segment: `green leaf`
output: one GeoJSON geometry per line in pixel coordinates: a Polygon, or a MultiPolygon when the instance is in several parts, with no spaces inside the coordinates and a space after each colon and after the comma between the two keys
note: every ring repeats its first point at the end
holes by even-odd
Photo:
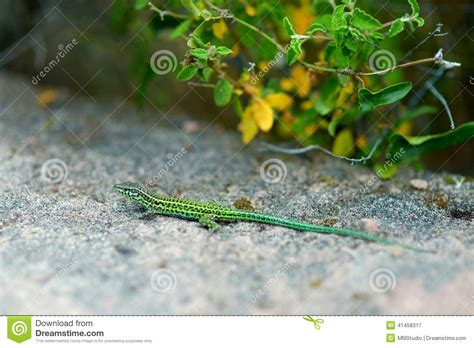
{"type": "Polygon", "coordinates": [[[215,54],[221,57],[226,57],[228,55],[232,54],[233,50],[224,46],[220,46],[218,47],[217,48],[215,54]]]}
{"type": "Polygon", "coordinates": [[[412,82],[403,82],[385,88],[377,92],[372,92],[365,88],[359,89],[359,102],[360,108],[362,112],[366,112],[373,111],[377,106],[391,104],[403,98],[408,94],[412,87],[412,82]]]}
{"type": "Polygon", "coordinates": [[[207,60],[209,57],[209,53],[206,49],[200,48],[195,48],[188,51],[188,54],[199,59],[207,60]]]}
{"type": "Polygon", "coordinates": [[[295,35],[296,33],[296,32],[293,27],[293,26],[289,20],[288,17],[284,17],[283,21],[283,25],[285,29],[289,36],[295,35]]]}
{"type": "Polygon", "coordinates": [[[339,5],[337,6],[336,6],[333,12],[332,19],[332,30],[337,31],[342,29],[347,28],[347,23],[345,9],[345,5],[339,5]]]}
{"type": "Polygon", "coordinates": [[[420,17],[416,17],[418,18],[415,18],[416,24],[417,22],[418,27],[422,27],[425,23],[424,19],[420,17]]]}
{"type": "Polygon", "coordinates": [[[352,124],[364,116],[364,113],[360,112],[355,106],[354,108],[348,109],[344,114],[337,118],[332,119],[328,126],[328,133],[332,136],[334,137],[336,133],[337,128],[340,126],[344,126],[352,124]]]}
{"type": "Polygon", "coordinates": [[[212,68],[208,67],[204,67],[201,72],[202,80],[207,81],[205,82],[209,81],[210,78],[213,72],[212,68]]]}
{"type": "Polygon", "coordinates": [[[196,65],[192,64],[190,65],[184,66],[178,74],[177,77],[178,80],[182,81],[186,81],[191,79],[195,76],[198,71],[198,69],[196,65]]]}
{"type": "Polygon", "coordinates": [[[382,164],[375,164],[374,169],[375,172],[378,177],[383,180],[387,180],[391,178],[396,174],[398,170],[398,166],[397,164],[392,162],[392,161],[387,160],[382,164]]]}
{"type": "Polygon", "coordinates": [[[337,77],[331,77],[326,80],[324,84],[320,87],[320,91],[319,100],[315,104],[315,109],[319,114],[324,116],[331,112],[336,106],[336,102],[339,95],[340,90],[339,81],[337,77]]]}
{"type": "Polygon", "coordinates": [[[400,19],[398,19],[394,21],[390,27],[388,34],[389,37],[393,37],[397,35],[402,32],[403,32],[404,28],[404,22],[400,19]]]}
{"type": "Polygon", "coordinates": [[[191,13],[195,16],[198,17],[201,15],[201,12],[196,5],[195,5],[193,0],[181,0],[181,4],[191,13]]]}
{"type": "Polygon", "coordinates": [[[227,80],[219,80],[216,85],[214,89],[214,100],[216,105],[220,107],[222,107],[228,104],[231,100],[233,92],[233,87],[231,83],[227,80]]]}
{"type": "Polygon", "coordinates": [[[316,32],[320,32],[327,33],[328,31],[328,30],[323,24],[319,23],[312,23],[307,32],[308,35],[311,35],[316,32]]]}
{"type": "Polygon", "coordinates": [[[424,153],[432,152],[455,145],[461,144],[474,139],[474,122],[469,122],[447,132],[439,134],[423,136],[406,136],[396,133],[389,138],[389,146],[387,150],[388,156],[395,162],[402,162],[419,156],[424,153]]]}
{"type": "Polygon", "coordinates": [[[136,0],[135,3],[135,7],[134,5],[135,10],[141,10],[146,7],[149,1],[150,0],[136,0]]]}
{"type": "Polygon", "coordinates": [[[399,117],[395,123],[395,126],[398,127],[404,123],[421,116],[434,113],[438,110],[435,107],[427,105],[423,105],[423,106],[418,107],[408,111],[403,114],[399,117]]]}
{"type": "Polygon", "coordinates": [[[378,29],[383,25],[377,19],[373,17],[369,14],[358,8],[355,8],[352,15],[351,19],[351,23],[355,26],[356,26],[363,30],[373,30],[378,29]]]}
{"type": "Polygon", "coordinates": [[[340,156],[351,156],[354,151],[355,145],[354,139],[351,128],[345,128],[339,132],[335,138],[332,149],[333,153],[340,156]]]}
{"type": "Polygon", "coordinates": [[[310,27],[309,29],[311,29],[311,26],[315,25],[316,24],[321,25],[326,28],[327,28],[328,31],[332,30],[332,15],[330,14],[324,14],[317,16],[317,17],[314,21],[310,27]]]}
{"type": "Polygon", "coordinates": [[[420,7],[416,0],[408,0],[408,2],[410,5],[412,12],[412,16],[418,16],[420,12],[420,7]]]}
{"type": "Polygon", "coordinates": [[[299,39],[292,39],[290,42],[290,46],[287,52],[287,61],[289,65],[290,65],[294,64],[302,53],[301,42],[299,39]]]}
{"type": "Polygon", "coordinates": [[[234,107],[234,111],[241,119],[244,111],[240,98],[235,98],[234,101],[233,105],[234,107]]]}
{"type": "Polygon", "coordinates": [[[175,39],[183,35],[187,32],[193,21],[191,19],[187,19],[179,24],[170,34],[170,38],[173,39],[175,39]]]}
{"type": "Polygon", "coordinates": [[[205,27],[207,22],[206,21],[202,21],[194,30],[189,36],[187,43],[188,46],[193,48],[197,48],[198,47],[202,48],[206,47],[205,43],[203,42],[201,38],[200,38],[205,27]]]}

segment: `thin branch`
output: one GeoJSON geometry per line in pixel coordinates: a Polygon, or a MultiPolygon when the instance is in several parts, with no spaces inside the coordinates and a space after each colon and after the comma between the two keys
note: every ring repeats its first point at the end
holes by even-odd
{"type": "Polygon", "coordinates": [[[380,136],[376,141],[374,145],[367,156],[356,159],[343,156],[337,155],[325,148],[319,145],[311,145],[301,148],[295,148],[293,149],[289,148],[285,148],[267,143],[263,141],[263,145],[268,149],[275,152],[287,154],[294,155],[302,154],[314,150],[319,150],[325,153],[330,156],[348,161],[352,163],[357,163],[364,162],[364,163],[372,158],[374,154],[377,149],[381,144],[385,136],[380,136]]]}
{"type": "Polygon", "coordinates": [[[441,33],[441,30],[443,25],[442,23],[438,23],[436,26],[435,30],[429,33],[429,35],[419,43],[406,54],[401,60],[402,61],[404,61],[409,57],[419,48],[430,39],[435,36],[440,36],[448,34],[446,33],[441,33]]]}
{"type": "MultiPolygon", "coordinates": [[[[378,31],[382,29],[386,28],[390,26],[399,19],[397,19],[385,23],[380,27],[373,30],[371,31],[378,31]]],[[[401,21],[405,23],[408,22],[414,21],[417,17],[416,16],[412,16],[410,17],[404,18],[400,18],[401,21]]]]}
{"type": "Polygon", "coordinates": [[[191,17],[188,15],[171,12],[167,10],[162,10],[158,8],[151,2],[148,3],[148,4],[151,10],[152,10],[158,13],[162,21],[163,19],[164,21],[164,17],[167,16],[173,17],[179,19],[188,19],[191,17]]]}
{"type": "Polygon", "coordinates": [[[207,83],[191,82],[186,83],[190,86],[202,87],[207,88],[215,88],[215,84],[207,83]]]}
{"type": "Polygon", "coordinates": [[[432,63],[437,63],[438,61],[436,57],[431,57],[433,58],[427,58],[423,59],[398,65],[391,68],[386,69],[378,71],[370,72],[355,72],[353,73],[354,75],[363,76],[384,75],[392,72],[399,69],[417,65],[421,64],[432,63]]]}
{"type": "Polygon", "coordinates": [[[426,95],[429,91],[431,87],[432,86],[438,82],[444,75],[446,71],[447,70],[442,67],[441,68],[436,70],[432,77],[424,83],[423,87],[416,93],[415,92],[407,104],[408,108],[409,109],[410,109],[416,106],[426,95]]]}
{"type": "Polygon", "coordinates": [[[439,100],[444,107],[448,115],[450,121],[450,125],[451,129],[454,129],[455,127],[453,117],[448,104],[444,97],[441,94],[434,86],[435,85],[431,85],[429,89],[434,96],[439,100]]]}
{"type": "Polygon", "coordinates": [[[273,43],[280,51],[285,52],[285,51],[284,47],[280,44],[273,38],[260,29],[254,26],[249,23],[234,16],[233,15],[232,19],[242,25],[258,33],[268,40],[269,41],[273,43]]]}
{"type": "Polygon", "coordinates": [[[390,73],[396,70],[413,66],[429,63],[433,63],[438,64],[447,68],[457,67],[461,65],[460,63],[447,61],[444,60],[442,54],[440,56],[439,51],[435,57],[422,59],[415,61],[402,64],[393,67],[378,71],[368,72],[355,72],[348,68],[344,69],[337,69],[321,67],[313,64],[308,63],[302,60],[298,60],[301,64],[307,67],[312,69],[317,70],[328,72],[332,72],[344,75],[363,76],[385,75],[390,73]]]}

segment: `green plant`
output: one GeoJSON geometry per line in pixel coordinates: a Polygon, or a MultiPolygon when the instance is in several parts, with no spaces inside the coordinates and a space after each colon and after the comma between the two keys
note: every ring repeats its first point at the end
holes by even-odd
{"type": "Polygon", "coordinates": [[[390,173],[395,174],[398,163],[415,158],[421,154],[466,141],[474,134],[474,122],[442,134],[423,136],[412,135],[412,123],[415,118],[437,111],[433,107],[419,106],[408,109],[402,102],[412,89],[412,82],[403,81],[402,69],[422,64],[437,65],[439,69],[448,69],[459,65],[444,60],[441,50],[433,57],[412,61],[397,62],[394,53],[380,47],[393,45],[396,36],[407,30],[412,31],[424,25],[417,0],[408,0],[406,7],[409,12],[385,24],[357,6],[355,0],[329,1],[318,0],[284,1],[275,0],[265,1],[189,0],[167,1],[164,7],[146,0],[136,0],[135,9],[140,10],[148,7],[163,20],[170,17],[174,23],[170,36],[176,40],[185,40],[188,48],[176,78],[183,81],[194,80],[193,84],[214,89],[214,100],[218,107],[232,106],[240,119],[239,128],[244,143],[250,143],[258,133],[272,131],[280,136],[294,138],[304,145],[310,145],[347,159],[352,156],[375,166],[384,160],[384,153],[397,158],[390,173]],[[409,151],[398,151],[407,146],[409,151]]]}

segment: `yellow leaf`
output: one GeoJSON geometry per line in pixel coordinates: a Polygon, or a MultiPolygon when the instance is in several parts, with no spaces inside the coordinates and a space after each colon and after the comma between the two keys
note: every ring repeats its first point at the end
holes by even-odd
{"type": "Polygon", "coordinates": [[[311,85],[309,77],[307,72],[303,67],[299,65],[295,65],[291,70],[291,76],[293,80],[293,82],[297,88],[297,92],[298,96],[302,97],[306,97],[309,93],[311,88],[311,85]]]}
{"type": "Polygon", "coordinates": [[[266,101],[274,108],[279,111],[286,109],[292,105],[293,101],[293,100],[288,94],[284,93],[274,93],[266,96],[266,101]]]}
{"type": "Polygon", "coordinates": [[[232,52],[230,56],[233,57],[235,57],[239,55],[240,53],[240,46],[237,42],[232,48],[232,52]]]}
{"type": "Polygon", "coordinates": [[[244,144],[248,144],[256,135],[258,132],[258,128],[256,123],[251,112],[249,111],[250,107],[250,104],[245,110],[242,116],[241,122],[239,123],[238,128],[242,134],[242,141],[244,144]]]}
{"type": "Polygon", "coordinates": [[[409,136],[411,135],[412,127],[412,123],[410,122],[406,122],[402,124],[398,127],[398,133],[403,134],[401,135],[409,136]]]}
{"type": "Polygon", "coordinates": [[[38,105],[42,106],[43,107],[47,107],[56,100],[58,96],[58,92],[56,89],[52,88],[48,88],[43,90],[38,94],[37,101],[38,105]]]}
{"type": "Polygon", "coordinates": [[[223,39],[226,32],[228,31],[227,26],[224,21],[224,20],[221,19],[221,20],[217,22],[212,25],[212,29],[214,36],[220,40],[222,40],[223,39]]]}
{"type": "Polygon", "coordinates": [[[312,124],[313,125],[309,125],[304,128],[304,132],[307,137],[308,137],[314,134],[318,128],[318,125],[312,124]]]}
{"type": "Polygon", "coordinates": [[[256,15],[256,11],[255,8],[249,5],[248,4],[245,8],[245,10],[248,16],[252,17],[256,15]]]}
{"type": "Polygon", "coordinates": [[[352,132],[350,128],[345,128],[337,134],[333,144],[332,152],[337,155],[342,156],[351,156],[354,151],[354,138],[352,132]]]}
{"type": "Polygon", "coordinates": [[[271,107],[268,102],[260,98],[256,97],[252,101],[249,106],[249,111],[253,117],[259,129],[265,132],[267,132],[272,128],[274,120],[273,111],[271,107]]]}
{"type": "Polygon", "coordinates": [[[264,60],[259,62],[258,61],[257,66],[259,70],[263,70],[267,68],[268,64],[268,63],[269,62],[264,60]]]}
{"type": "Polygon", "coordinates": [[[308,110],[312,108],[313,106],[314,108],[314,102],[311,100],[309,99],[305,101],[300,104],[300,108],[303,110],[308,110]]]}
{"type": "Polygon", "coordinates": [[[286,122],[289,123],[293,123],[295,119],[295,118],[290,112],[286,111],[282,114],[282,115],[281,119],[286,122]]]}
{"type": "Polygon", "coordinates": [[[336,102],[337,105],[342,105],[346,103],[353,94],[354,88],[353,84],[351,83],[344,87],[340,90],[340,93],[336,102]]]}
{"type": "Polygon", "coordinates": [[[287,78],[282,78],[280,81],[280,86],[283,90],[287,91],[291,91],[294,85],[291,79],[287,78]]]}
{"type": "Polygon", "coordinates": [[[356,145],[361,149],[365,148],[365,147],[367,144],[367,140],[365,136],[363,135],[359,137],[358,137],[356,141],[356,145]]]}

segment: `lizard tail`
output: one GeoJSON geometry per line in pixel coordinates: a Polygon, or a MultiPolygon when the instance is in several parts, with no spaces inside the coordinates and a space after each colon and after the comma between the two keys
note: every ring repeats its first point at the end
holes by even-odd
{"type": "Polygon", "coordinates": [[[244,218],[248,221],[252,221],[285,227],[296,230],[303,231],[307,231],[319,233],[333,234],[357,238],[389,245],[399,246],[404,249],[421,252],[425,252],[428,250],[414,247],[389,239],[354,230],[325,226],[320,226],[297,221],[276,217],[270,215],[248,212],[244,218]]]}

